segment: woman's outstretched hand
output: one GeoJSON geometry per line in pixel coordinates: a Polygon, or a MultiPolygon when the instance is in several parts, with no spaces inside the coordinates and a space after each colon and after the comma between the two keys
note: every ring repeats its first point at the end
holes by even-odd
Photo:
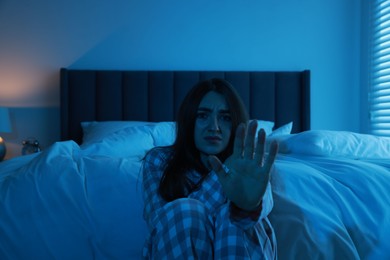
{"type": "Polygon", "coordinates": [[[216,156],[210,155],[208,159],[212,168],[216,173],[227,197],[239,208],[250,211],[256,209],[260,204],[265,193],[278,149],[278,142],[271,142],[268,157],[265,156],[265,132],[262,128],[259,132],[257,144],[255,142],[257,123],[255,119],[248,125],[248,132],[244,124],[240,124],[237,129],[234,144],[233,154],[227,158],[224,164],[229,170],[224,169],[223,165],[216,156]]]}

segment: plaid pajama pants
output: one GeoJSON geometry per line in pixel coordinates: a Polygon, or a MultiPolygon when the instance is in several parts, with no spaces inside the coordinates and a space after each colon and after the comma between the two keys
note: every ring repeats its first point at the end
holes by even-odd
{"type": "Polygon", "coordinates": [[[276,241],[272,227],[267,218],[268,214],[272,207],[272,196],[269,188],[263,199],[262,208],[257,212],[245,212],[236,208],[233,204],[228,201],[223,193],[222,188],[215,173],[211,172],[202,184],[200,189],[192,193],[186,198],[178,199],[168,203],[164,202],[158,194],[158,187],[164,163],[169,156],[152,151],[147,157],[144,164],[143,173],[144,203],[145,203],[144,216],[148,224],[150,233],[145,243],[143,254],[144,259],[276,259],[276,241]]]}

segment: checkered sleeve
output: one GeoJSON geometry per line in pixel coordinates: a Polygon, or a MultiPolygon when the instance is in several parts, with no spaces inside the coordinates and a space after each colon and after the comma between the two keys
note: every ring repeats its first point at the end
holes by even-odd
{"type": "Polygon", "coordinates": [[[231,221],[236,225],[245,230],[252,228],[256,223],[261,221],[266,218],[271,211],[273,207],[273,200],[272,195],[271,186],[269,183],[268,185],[262,201],[260,205],[257,210],[249,211],[243,210],[234,205],[235,204],[229,201],[230,217],[231,221]]]}
{"type": "Polygon", "coordinates": [[[144,209],[143,216],[150,230],[155,226],[159,210],[167,203],[160,195],[158,191],[161,177],[162,177],[163,171],[169,156],[169,152],[164,149],[160,148],[156,148],[150,151],[149,151],[143,162],[142,176],[143,180],[143,191],[144,209]]]}

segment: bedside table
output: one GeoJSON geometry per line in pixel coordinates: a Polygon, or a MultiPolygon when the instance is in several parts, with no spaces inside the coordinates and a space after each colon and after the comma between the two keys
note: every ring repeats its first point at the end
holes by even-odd
{"type": "Polygon", "coordinates": [[[22,142],[23,146],[22,151],[22,155],[26,155],[36,153],[41,151],[41,149],[38,140],[34,138],[28,138],[22,142]]]}

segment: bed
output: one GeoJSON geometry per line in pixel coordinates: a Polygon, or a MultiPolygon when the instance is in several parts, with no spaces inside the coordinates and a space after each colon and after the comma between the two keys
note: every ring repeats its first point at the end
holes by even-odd
{"type": "Polygon", "coordinates": [[[387,241],[390,236],[390,142],[388,138],[343,131],[310,130],[310,71],[135,71],[75,70],[62,68],[61,73],[61,140],[38,153],[9,160],[0,164],[0,259],[140,259],[147,230],[142,218],[142,193],[140,179],[141,160],[145,152],[154,147],[172,144],[175,137],[175,114],[182,98],[191,86],[201,79],[220,77],[229,80],[237,89],[244,101],[252,119],[257,121],[266,130],[269,141],[278,140],[280,148],[271,182],[275,204],[270,216],[277,238],[279,259],[388,259],[390,255],[390,245],[387,241]]]}

